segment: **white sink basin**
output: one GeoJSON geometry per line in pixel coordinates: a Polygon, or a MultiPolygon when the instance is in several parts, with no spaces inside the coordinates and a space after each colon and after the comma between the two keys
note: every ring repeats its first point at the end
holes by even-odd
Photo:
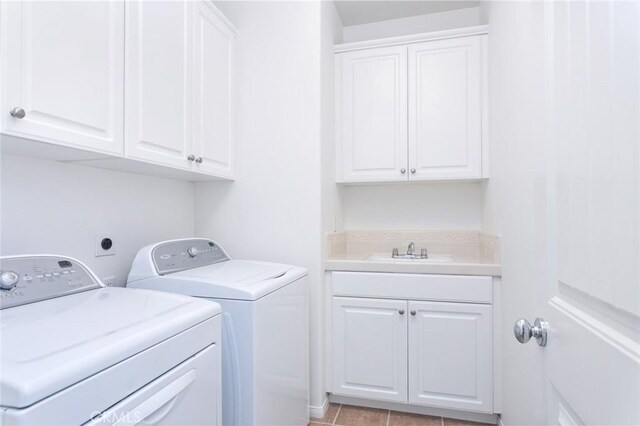
{"type": "Polygon", "coordinates": [[[391,254],[385,253],[373,253],[365,259],[371,261],[377,261],[407,263],[449,263],[453,262],[453,258],[451,256],[434,254],[435,255],[430,255],[427,259],[421,258],[393,258],[391,254]]]}

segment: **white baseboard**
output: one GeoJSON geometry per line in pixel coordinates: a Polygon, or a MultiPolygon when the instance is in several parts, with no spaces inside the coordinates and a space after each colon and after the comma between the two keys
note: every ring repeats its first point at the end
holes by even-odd
{"type": "Polygon", "coordinates": [[[341,396],[330,393],[330,401],[335,403],[359,406],[404,412],[441,417],[445,417],[467,421],[485,423],[496,425],[499,420],[498,414],[488,414],[429,407],[392,402],[371,400],[363,398],[341,396]]]}
{"type": "Polygon", "coordinates": [[[319,406],[309,406],[309,413],[311,418],[315,418],[320,419],[324,418],[325,415],[328,409],[329,404],[329,400],[327,396],[325,398],[321,405],[319,406]]]}

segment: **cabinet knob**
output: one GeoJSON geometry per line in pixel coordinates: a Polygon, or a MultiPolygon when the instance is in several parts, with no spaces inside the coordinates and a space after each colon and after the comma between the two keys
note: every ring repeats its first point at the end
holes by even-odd
{"type": "Polygon", "coordinates": [[[195,156],[192,154],[188,156],[187,155],[187,160],[189,161],[193,161],[195,160],[195,156]]]}
{"type": "Polygon", "coordinates": [[[195,157],[195,162],[199,164],[203,162],[203,158],[201,157],[197,157],[196,159],[195,157]]]}
{"type": "Polygon", "coordinates": [[[411,310],[410,313],[413,317],[414,316],[416,315],[416,311],[415,310],[411,310]]]}
{"type": "Polygon", "coordinates": [[[398,311],[400,315],[404,315],[405,311],[402,309],[401,309],[398,311]]]}
{"type": "Polygon", "coordinates": [[[412,174],[415,174],[416,173],[416,169],[414,168],[413,168],[410,170],[412,174]]]}
{"type": "Polygon", "coordinates": [[[404,168],[403,168],[399,171],[401,171],[401,175],[402,174],[406,173],[406,169],[404,168]]]}
{"type": "Polygon", "coordinates": [[[26,115],[26,113],[24,109],[19,107],[15,107],[10,111],[10,115],[15,118],[19,119],[23,119],[26,115]]]}

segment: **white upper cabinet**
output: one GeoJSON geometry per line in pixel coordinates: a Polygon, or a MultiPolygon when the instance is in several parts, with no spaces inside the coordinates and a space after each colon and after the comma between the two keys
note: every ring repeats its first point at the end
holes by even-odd
{"type": "Polygon", "coordinates": [[[232,177],[232,159],[233,161],[231,91],[232,75],[231,68],[233,57],[233,46],[236,32],[223,15],[208,1],[194,3],[193,28],[193,121],[193,151],[196,156],[196,166],[198,170],[223,176],[232,177]]]}
{"type": "Polygon", "coordinates": [[[194,163],[187,158],[191,155],[190,114],[190,81],[188,74],[190,69],[189,36],[192,2],[170,2],[132,1],[127,3],[126,74],[125,86],[126,92],[125,155],[129,158],[145,160],[153,163],[188,169],[194,163]]]}
{"type": "Polygon", "coordinates": [[[482,127],[481,104],[482,86],[481,41],[480,37],[462,37],[452,39],[433,41],[409,45],[408,49],[409,75],[409,161],[410,179],[474,179],[482,177],[481,162],[482,127]]]}
{"type": "Polygon", "coordinates": [[[406,179],[407,155],[407,46],[388,47],[355,51],[337,55],[336,89],[337,109],[337,123],[338,181],[362,182],[371,181],[397,181],[406,179]]]}
{"type": "Polygon", "coordinates": [[[236,30],[210,0],[184,1],[4,1],[0,2],[0,62],[1,66],[0,125],[4,151],[68,161],[79,161],[92,166],[192,180],[232,179],[233,143],[231,81],[236,30]]]}
{"type": "Polygon", "coordinates": [[[439,33],[435,39],[427,41],[431,35],[416,36],[411,39],[387,39],[383,41],[389,47],[371,47],[374,42],[362,42],[336,46],[336,122],[337,182],[373,182],[454,179],[478,179],[487,177],[486,146],[486,63],[486,26],[483,32],[477,28],[467,34],[457,30],[449,36],[439,33]]]}
{"type": "Polygon", "coordinates": [[[1,87],[2,95],[1,128],[4,135],[13,136],[108,154],[122,155],[123,149],[124,15],[124,2],[62,2],[2,1],[0,5],[0,29],[2,73],[1,87]]]}

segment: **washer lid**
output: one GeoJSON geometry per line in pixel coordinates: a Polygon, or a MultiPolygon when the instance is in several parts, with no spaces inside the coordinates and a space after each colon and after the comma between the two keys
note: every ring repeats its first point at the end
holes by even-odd
{"type": "MultiPolygon", "coordinates": [[[[220,313],[219,305],[173,294],[118,288],[102,288],[0,311],[1,326],[0,339],[2,344],[0,355],[0,406],[19,407],[28,406],[152,346],[180,333],[197,324],[220,313]]],[[[158,371],[158,377],[164,371],[158,371]]]]}
{"type": "Polygon", "coordinates": [[[182,271],[157,278],[138,281],[127,284],[131,287],[143,288],[173,292],[192,296],[214,298],[242,300],[256,300],[306,275],[305,269],[288,265],[264,262],[239,260],[229,260],[227,261],[182,271]]]}

